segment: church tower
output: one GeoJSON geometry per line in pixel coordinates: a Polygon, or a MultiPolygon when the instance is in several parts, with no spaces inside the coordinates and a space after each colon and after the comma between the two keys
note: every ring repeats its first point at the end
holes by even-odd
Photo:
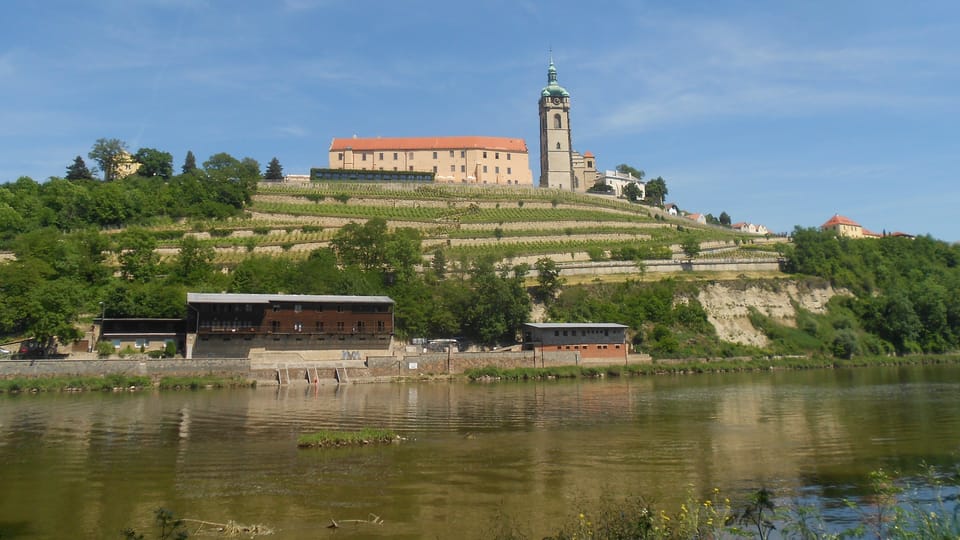
{"type": "Polygon", "coordinates": [[[557,81],[557,71],[551,58],[548,70],[548,85],[542,89],[539,103],[540,125],[540,151],[541,169],[539,187],[581,191],[573,170],[573,153],[569,119],[570,95],[557,81]]]}

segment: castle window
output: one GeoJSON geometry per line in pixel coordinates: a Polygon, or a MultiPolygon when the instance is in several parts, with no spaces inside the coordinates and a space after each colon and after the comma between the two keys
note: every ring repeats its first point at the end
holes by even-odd
{"type": "Polygon", "coordinates": [[[485,165],[484,164],[482,169],[485,174],[487,171],[487,166],[485,165]]]}
{"type": "Polygon", "coordinates": [[[399,153],[395,152],[393,154],[393,160],[397,160],[398,158],[398,154],[399,153]]]}
{"type": "Polygon", "coordinates": [[[557,150],[560,150],[561,148],[560,142],[557,142],[556,147],[557,150]]]}
{"type": "Polygon", "coordinates": [[[509,166],[507,169],[507,174],[512,174],[511,168],[509,166]]]}
{"type": "Polygon", "coordinates": [[[496,167],[495,168],[495,173],[498,174],[500,173],[500,167],[498,166],[496,167]]]}
{"type": "Polygon", "coordinates": [[[362,153],[362,161],[367,161],[368,154],[366,153],[362,153]]]}
{"type": "Polygon", "coordinates": [[[587,167],[589,168],[593,168],[593,164],[592,160],[588,160],[587,163],[587,167]]]}
{"type": "Polygon", "coordinates": [[[499,157],[499,152],[498,152],[496,153],[495,154],[495,159],[499,159],[500,155],[499,157]]]}
{"type": "Polygon", "coordinates": [[[482,154],[482,156],[484,159],[488,157],[486,152],[485,150],[482,154]]]}
{"type": "Polygon", "coordinates": [[[432,154],[433,159],[438,159],[438,154],[435,150],[432,154]]]}
{"type": "Polygon", "coordinates": [[[509,160],[511,160],[511,154],[509,153],[506,154],[506,159],[509,160]]]}
{"type": "Polygon", "coordinates": [[[466,172],[466,168],[465,165],[461,165],[460,170],[461,173],[465,173],[466,172]]]}
{"type": "Polygon", "coordinates": [[[449,152],[449,156],[450,158],[454,158],[455,157],[455,153],[454,150],[450,150],[449,152]]]}
{"type": "Polygon", "coordinates": [[[466,152],[465,150],[461,150],[460,152],[460,156],[461,158],[465,158],[466,156],[466,152]]]}
{"type": "Polygon", "coordinates": [[[453,165],[450,165],[450,172],[455,172],[455,167],[457,166],[453,165]]]}
{"type": "Polygon", "coordinates": [[[559,114],[555,114],[554,117],[554,128],[559,129],[563,128],[562,127],[561,115],[559,114]]]}

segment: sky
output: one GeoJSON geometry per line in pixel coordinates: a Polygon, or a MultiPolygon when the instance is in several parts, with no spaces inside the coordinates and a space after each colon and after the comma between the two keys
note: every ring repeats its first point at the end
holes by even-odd
{"type": "Polygon", "coordinates": [[[534,178],[539,176],[538,98],[552,57],[561,83],[570,93],[573,148],[594,153],[600,170],[626,164],[665,180],[671,201],[684,210],[762,224],[775,233],[819,226],[837,212],[873,231],[925,234],[951,242],[960,241],[960,27],[960,3],[955,0],[670,1],[396,0],[4,0],[0,12],[0,184],[26,175],[38,181],[63,174],[78,154],[85,159],[97,138],[120,138],[130,149],[153,148],[172,153],[178,172],[189,149],[200,163],[218,152],[257,159],[263,168],[275,156],[288,174],[307,174],[311,167],[326,167],[333,137],[484,135],[525,139],[534,178]]]}

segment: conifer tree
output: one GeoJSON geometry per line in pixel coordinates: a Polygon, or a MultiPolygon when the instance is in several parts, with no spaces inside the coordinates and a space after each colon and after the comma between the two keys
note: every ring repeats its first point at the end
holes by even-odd
{"type": "Polygon", "coordinates": [[[269,163],[265,173],[264,180],[283,181],[283,176],[282,167],[276,157],[273,157],[269,163]]]}
{"type": "Polygon", "coordinates": [[[194,154],[188,150],[185,159],[184,163],[182,167],[182,173],[186,174],[196,170],[197,168],[196,160],[194,154]]]}
{"type": "Polygon", "coordinates": [[[66,179],[71,180],[92,179],[93,175],[86,165],[82,157],[78,155],[73,164],[67,167],[66,172],[66,179]]]}

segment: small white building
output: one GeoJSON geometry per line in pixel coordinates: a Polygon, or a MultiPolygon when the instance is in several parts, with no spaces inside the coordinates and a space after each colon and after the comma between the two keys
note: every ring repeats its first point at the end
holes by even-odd
{"type": "Polygon", "coordinates": [[[645,199],[645,184],[639,179],[628,173],[621,172],[614,170],[607,170],[602,173],[598,173],[596,183],[606,185],[612,187],[612,193],[618,197],[625,197],[624,190],[629,184],[635,184],[639,189],[639,199],[645,199]]]}

